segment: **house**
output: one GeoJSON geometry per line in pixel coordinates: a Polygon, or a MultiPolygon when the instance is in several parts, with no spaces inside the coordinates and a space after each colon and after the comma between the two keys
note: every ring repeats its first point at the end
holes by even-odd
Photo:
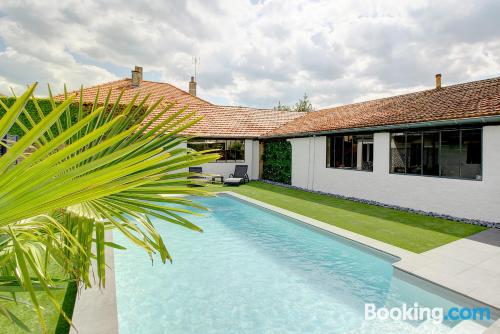
{"type": "MultiPolygon", "coordinates": [[[[215,105],[196,96],[196,82],[192,79],[189,85],[190,94],[169,84],[142,80],[142,68],[136,67],[131,78],[84,89],[83,100],[91,104],[98,89],[102,92],[112,89],[112,99],[123,91],[122,101],[126,103],[139,91],[141,97],[151,93],[153,99],[164,96],[166,101],[177,102],[176,109],[186,105],[205,117],[202,121],[186,131],[186,135],[197,136],[186,144],[192,148],[220,148],[222,156],[219,161],[203,165],[205,172],[226,175],[234,171],[234,164],[248,164],[250,179],[260,179],[262,150],[265,142],[272,140],[287,140],[292,145],[292,185],[306,189],[325,192],[408,208],[469,219],[500,223],[500,77],[450,86],[441,87],[441,75],[436,75],[436,88],[419,92],[325,109],[308,114],[241,107],[215,105]]],[[[98,102],[103,102],[106,96],[102,95],[98,102]]]]}
{"type": "MultiPolygon", "coordinates": [[[[245,164],[249,166],[248,174],[251,179],[259,179],[259,150],[260,150],[258,138],[276,128],[302,115],[303,113],[251,108],[247,107],[215,105],[196,96],[196,83],[193,77],[189,83],[189,93],[167,83],[142,80],[142,67],[135,66],[131,77],[90,87],[84,88],[82,92],[82,100],[85,105],[93,103],[98,92],[97,103],[104,103],[111,89],[110,102],[114,102],[121,95],[120,102],[127,105],[138,93],[138,102],[150,94],[149,101],[153,103],[163,97],[162,103],[156,109],[161,110],[171,103],[175,103],[171,110],[175,112],[182,108],[187,106],[189,111],[195,111],[198,115],[203,116],[203,120],[181,133],[188,136],[196,136],[196,138],[189,141],[187,145],[194,149],[219,149],[222,157],[215,162],[203,165],[203,172],[208,173],[219,174],[226,177],[235,170],[235,164],[245,164]]],[[[80,91],[70,92],[77,95],[75,101],[80,100],[80,91]]],[[[59,95],[54,98],[60,100],[64,99],[64,95],[59,95]]],[[[159,118],[152,126],[161,122],[164,118],[159,118]]]]}
{"type": "Polygon", "coordinates": [[[441,85],[441,76],[437,75],[435,89],[321,110],[296,119],[272,131],[262,138],[285,138],[292,144],[292,185],[307,189],[332,193],[408,208],[458,217],[494,222],[500,222],[500,78],[496,78],[443,87],[441,85]]]}

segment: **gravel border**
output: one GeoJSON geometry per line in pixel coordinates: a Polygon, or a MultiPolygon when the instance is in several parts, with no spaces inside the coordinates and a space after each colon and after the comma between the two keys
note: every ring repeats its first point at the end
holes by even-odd
{"type": "Polygon", "coordinates": [[[433,212],[429,212],[393,205],[388,204],[375,201],[362,199],[358,198],[345,196],[337,194],[307,189],[278,182],[268,180],[260,179],[258,181],[278,186],[305,191],[307,192],[319,194],[342,199],[353,201],[366,204],[374,205],[382,207],[424,215],[432,217],[441,218],[449,220],[468,224],[481,226],[491,228],[500,228],[500,223],[498,223],[480,220],[463,218],[456,217],[444,214],[441,214],[433,212]]]}

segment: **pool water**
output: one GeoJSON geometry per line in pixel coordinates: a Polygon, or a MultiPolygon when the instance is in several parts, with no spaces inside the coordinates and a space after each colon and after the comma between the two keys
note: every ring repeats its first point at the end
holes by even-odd
{"type": "Polygon", "coordinates": [[[120,334],[163,333],[446,333],[468,328],[482,328],[488,324],[469,324],[467,328],[457,322],[437,324],[432,322],[364,320],[364,303],[374,303],[378,306],[399,306],[403,303],[432,307],[437,306],[448,308],[455,305],[454,298],[441,293],[439,288],[429,288],[403,276],[395,275],[392,264],[396,259],[339,237],[318,230],[229,196],[219,196],[208,198],[195,198],[197,202],[211,209],[204,217],[189,217],[191,221],[202,227],[205,233],[198,233],[173,224],[156,221],[155,226],[162,235],[173,258],[173,264],[162,265],[158,257],[152,265],[146,253],[129,242],[120,234],[115,233],[115,242],[127,247],[127,251],[115,251],[115,264],[119,327],[120,334]]]}

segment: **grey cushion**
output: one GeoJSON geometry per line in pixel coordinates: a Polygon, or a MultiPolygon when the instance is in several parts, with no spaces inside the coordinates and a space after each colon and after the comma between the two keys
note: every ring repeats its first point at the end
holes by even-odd
{"type": "Polygon", "coordinates": [[[243,178],[226,178],[224,181],[225,184],[240,184],[242,182],[243,178]]]}

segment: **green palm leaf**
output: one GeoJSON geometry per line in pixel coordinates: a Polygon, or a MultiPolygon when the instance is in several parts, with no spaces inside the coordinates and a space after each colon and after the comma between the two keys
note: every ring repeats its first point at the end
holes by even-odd
{"type": "MultiPolygon", "coordinates": [[[[107,93],[104,104],[98,105],[97,94],[92,108],[83,108],[81,93],[77,115],[71,115],[70,108],[76,98],[65,93],[64,101],[59,102],[54,99],[49,86],[50,113],[42,112],[39,101],[33,96],[34,84],[8,109],[0,120],[0,135],[6,134],[15,123],[24,133],[20,140],[9,148],[6,154],[0,157],[0,292],[8,292],[15,295],[18,291],[28,292],[31,303],[37,314],[42,332],[47,330],[37,295],[41,290],[47,295],[57,309],[65,316],[52,291],[62,282],[47,269],[54,263],[66,274],[66,279],[74,280],[89,288],[92,284],[91,260],[95,258],[98,284],[105,287],[105,247],[124,248],[107,240],[105,231],[113,229],[124,235],[151,255],[158,252],[163,263],[171,259],[163,240],[150,221],[152,217],[197,231],[202,230],[188,221],[184,216],[191,213],[190,208],[203,209],[186,198],[162,196],[168,194],[208,195],[202,189],[189,187],[187,167],[215,160],[219,157],[212,152],[195,152],[184,147],[186,138],[179,134],[201,119],[184,107],[172,113],[173,104],[164,103],[162,99],[150,102],[148,96],[142,99],[137,95],[125,106],[120,103],[121,94],[111,106],[110,101],[111,92],[107,93]],[[25,107],[31,99],[40,121],[35,122],[25,107]],[[22,115],[27,122],[18,121],[22,115]]],[[[16,324],[23,326],[5,305],[14,301],[0,297],[0,313],[16,324]]]]}

